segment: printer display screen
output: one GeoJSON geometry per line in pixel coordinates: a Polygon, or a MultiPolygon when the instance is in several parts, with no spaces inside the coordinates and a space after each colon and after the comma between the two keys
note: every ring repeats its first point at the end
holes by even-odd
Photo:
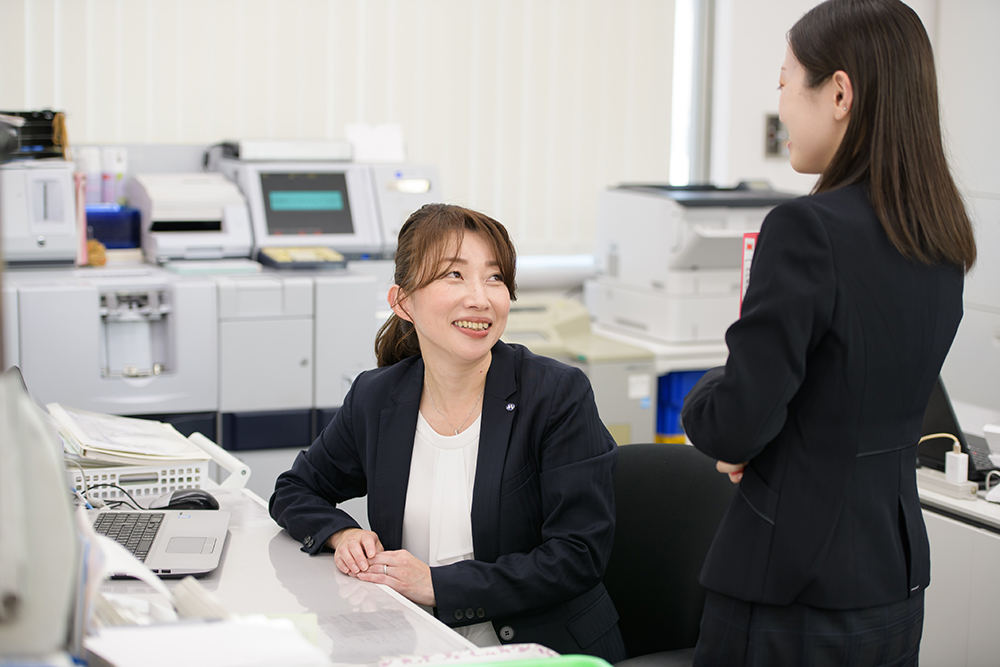
{"type": "Polygon", "coordinates": [[[353,234],[354,230],[345,174],[324,172],[315,173],[297,172],[293,173],[261,173],[260,177],[268,232],[273,235],[310,234],[353,234]]]}

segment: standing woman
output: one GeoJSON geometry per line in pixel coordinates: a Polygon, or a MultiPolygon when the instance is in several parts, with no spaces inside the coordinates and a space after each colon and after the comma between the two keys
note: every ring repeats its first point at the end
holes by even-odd
{"type": "Polygon", "coordinates": [[[700,581],[709,590],[695,660],[696,665],[917,665],[923,617],[923,592],[929,582],[929,547],[917,494],[915,464],[923,412],[962,315],[963,278],[977,258],[972,227],[943,155],[932,49],[919,17],[899,0],[828,0],[804,15],[789,32],[787,56],[780,72],[780,116],[788,129],[791,165],[798,172],[820,174],[812,195],[778,206],[766,217],[760,234],[740,319],[727,331],[727,366],[709,371],[687,397],[681,416],[693,445],[714,458],[740,487],[706,558],[700,581]]]}
{"type": "Polygon", "coordinates": [[[352,577],[389,586],[434,613],[479,646],[511,642],[536,642],[562,653],[589,653],[613,662],[625,658],[616,609],[601,581],[612,546],[615,514],[612,478],[617,456],[616,445],[600,420],[589,381],[581,371],[500,341],[515,292],[515,252],[505,228],[493,219],[462,207],[438,204],[421,207],[401,228],[396,255],[395,282],[388,294],[393,313],[375,340],[379,368],[359,375],[330,425],[278,480],[270,504],[271,516],[311,553],[333,549],[335,566],[352,577]],[[367,494],[371,531],[364,530],[336,504],[367,494]]]}

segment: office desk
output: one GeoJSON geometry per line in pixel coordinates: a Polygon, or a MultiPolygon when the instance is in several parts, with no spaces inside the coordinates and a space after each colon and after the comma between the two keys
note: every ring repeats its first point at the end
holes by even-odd
{"type": "MultiPolygon", "coordinates": [[[[389,588],[352,579],[336,569],[331,552],[311,557],[299,550],[300,545],[273,522],[260,498],[250,492],[212,488],[222,507],[233,514],[222,562],[218,570],[199,580],[230,612],[240,615],[315,613],[318,618],[320,647],[334,664],[371,665],[386,657],[429,654],[467,650],[475,647],[463,637],[389,588]]],[[[131,580],[107,582],[101,590],[118,593],[147,594],[152,591],[143,584],[131,580]]]]}
{"type": "Polygon", "coordinates": [[[931,548],[931,584],[925,595],[925,617],[920,659],[921,667],[990,667],[1000,664],[1000,529],[1000,505],[980,499],[973,501],[957,499],[919,487],[920,477],[918,473],[918,487],[931,548]]]}

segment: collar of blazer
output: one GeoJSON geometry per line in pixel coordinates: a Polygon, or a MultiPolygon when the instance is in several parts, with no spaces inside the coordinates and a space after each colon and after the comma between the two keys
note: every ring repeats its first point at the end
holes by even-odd
{"type": "MultiPolygon", "coordinates": [[[[409,366],[389,393],[389,400],[380,413],[376,469],[369,472],[369,515],[374,529],[387,550],[401,549],[403,514],[415,432],[423,383],[424,365],[421,358],[414,357],[399,363],[409,366]]],[[[492,350],[492,359],[483,396],[482,423],[473,496],[472,518],[473,542],[477,560],[494,562],[499,555],[499,538],[496,528],[499,524],[499,491],[513,420],[517,410],[517,392],[516,373],[518,356],[514,349],[499,340],[492,350]],[[508,410],[508,404],[514,404],[514,409],[508,410]]]]}

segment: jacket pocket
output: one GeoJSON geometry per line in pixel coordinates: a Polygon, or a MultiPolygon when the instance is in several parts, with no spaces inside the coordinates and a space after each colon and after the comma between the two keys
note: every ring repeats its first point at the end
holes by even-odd
{"type": "Polygon", "coordinates": [[[779,495],[769,488],[766,484],[757,474],[752,466],[748,465],[744,470],[743,476],[739,484],[739,491],[744,500],[756,514],[773,526],[775,522],[779,495]]]}
{"type": "Polygon", "coordinates": [[[599,584],[597,588],[581,597],[586,597],[596,592],[600,593],[599,597],[585,609],[572,617],[567,621],[566,628],[581,647],[585,648],[602,636],[614,626],[619,619],[619,615],[612,601],[603,584],[599,584]]]}

